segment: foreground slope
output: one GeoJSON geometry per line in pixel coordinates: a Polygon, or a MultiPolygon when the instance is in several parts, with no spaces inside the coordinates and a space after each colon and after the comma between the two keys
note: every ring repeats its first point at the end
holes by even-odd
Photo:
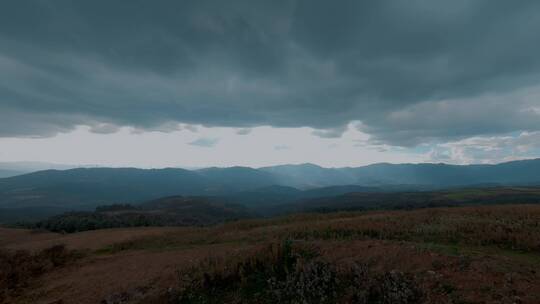
{"type": "Polygon", "coordinates": [[[412,211],[397,211],[300,215],[277,219],[241,221],[210,228],[143,228],[103,230],[65,235],[8,229],[0,229],[3,262],[11,266],[12,275],[18,275],[19,280],[2,293],[4,303],[88,303],[275,303],[280,295],[310,303],[322,303],[309,297],[323,290],[328,292],[330,303],[383,303],[540,303],[540,225],[540,206],[520,205],[516,206],[501,206],[427,209],[412,211]],[[29,251],[26,258],[19,253],[19,260],[43,263],[46,267],[29,277],[27,267],[20,268],[13,256],[15,249],[29,251]],[[64,243],[67,249],[42,250],[64,243]],[[266,293],[269,289],[277,293],[266,293]]]}

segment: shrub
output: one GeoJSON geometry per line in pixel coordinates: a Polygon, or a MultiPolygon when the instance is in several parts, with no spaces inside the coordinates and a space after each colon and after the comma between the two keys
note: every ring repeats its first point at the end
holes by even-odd
{"type": "Polygon", "coordinates": [[[338,282],[336,270],[330,264],[319,261],[314,261],[310,262],[297,264],[294,271],[290,273],[282,280],[274,276],[268,280],[267,295],[268,302],[281,303],[334,303],[337,296],[338,282]]]}
{"type": "Polygon", "coordinates": [[[171,303],[177,304],[184,303],[296,303],[300,304],[321,303],[358,303],[403,304],[420,303],[422,295],[412,276],[396,271],[379,274],[371,273],[366,265],[353,264],[352,266],[342,267],[324,260],[310,247],[289,241],[284,241],[270,246],[247,256],[228,260],[209,259],[186,272],[179,272],[180,284],[179,288],[171,294],[171,303]]]}
{"type": "Polygon", "coordinates": [[[379,283],[374,287],[374,291],[370,296],[381,303],[388,304],[415,303],[421,299],[421,293],[410,276],[405,275],[401,272],[391,271],[386,273],[379,278],[379,283]]]}

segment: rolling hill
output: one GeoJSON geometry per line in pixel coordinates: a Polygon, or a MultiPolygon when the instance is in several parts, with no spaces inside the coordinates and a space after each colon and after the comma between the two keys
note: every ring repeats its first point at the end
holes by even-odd
{"type": "Polygon", "coordinates": [[[487,188],[468,188],[431,191],[374,192],[357,192],[345,193],[334,196],[325,196],[309,198],[273,207],[274,212],[284,214],[290,213],[313,212],[351,211],[393,209],[415,209],[437,207],[449,207],[479,205],[510,204],[540,204],[540,187],[489,187],[487,188]]]}
{"type": "Polygon", "coordinates": [[[0,169],[0,178],[3,178],[15,176],[24,174],[26,172],[18,171],[14,170],[0,169]]]}
{"type": "Polygon", "coordinates": [[[18,209],[23,213],[32,208],[39,208],[46,214],[51,214],[53,210],[93,210],[96,206],[120,203],[138,203],[163,197],[180,195],[187,196],[221,196],[242,204],[263,208],[310,198],[336,196],[351,192],[385,192],[429,190],[438,190],[447,188],[479,186],[489,186],[540,185],[540,159],[509,162],[495,165],[470,165],[464,166],[441,164],[377,164],[354,168],[324,168],[311,164],[275,166],[256,169],[244,167],[214,168],[191,170],[172,168],[160,169],[112,168],[83,168],[64,170],[47,170],[6,178],[0,178],[0,209],[18,209]]]}
{"type": "Polygon", "coordinates": [[[105,168],[82,168],[61,171],[57,170],[47,170],[9,178],[0,179],[0,208],[20,208],[32,206],[69,206],[76,209],[121,202],[135,203],[166,196],[179,195],[209,195],[239,191],[266,186],[276,183],[272,176],[254,169],[246,168],[208,169],[197,171],[170,168],[165,169],[105,168]]]}
{"type": "Polygon", "coordinates": [[[98,207],[95,212],[69,212],[51,217],[45,220],[38,221],[29,227],[36,229],[43,229],[60,232],[74,232],[108,228],[152,226],[203,226],[252,217],[248,209],[240,205],[228,203],[213,197],[194,197],[172,196],[143,203],[137,206],[127,205],[114,205],[98,207]]]}

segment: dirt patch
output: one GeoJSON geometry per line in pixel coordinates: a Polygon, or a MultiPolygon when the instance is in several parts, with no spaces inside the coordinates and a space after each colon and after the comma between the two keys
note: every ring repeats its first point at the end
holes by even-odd
{"type": "Polygon", "coordinates": [[[194,265],[201,260],[209,257],[224,256],[238,254],[239,249],[230,245],[213,245],[200,248],[177,251],[158,252],[148,251],[130,251],[117,254],[88,258],[68,267],[63,268],[44,276],[35,284],[35,288],[29,293],[25,295],[24,300],[33,303],[53,303],[60,300],[64,303],[89,303],[98,303],[102,300],[124,294],[128,297],[132,295],[145,298],[154,296],[165,291],[169,288],[175,286],[177,278],[177,272],[194,265]]]}
{"type": "Polygon", "coordinates": [[[29,230],[25,229],[16,229],[0,228],[0,248],[15,250],[27,250],[32,251],[41,250],[55,245],[64,244],[68,249],[79,250],[96,250],[115,243],[126,242],[134,239],[164,235],[190,228],[162,227],[142,227],[140,228],[130,228],[108,229],[69,234],[63,234],[29,230]]]}

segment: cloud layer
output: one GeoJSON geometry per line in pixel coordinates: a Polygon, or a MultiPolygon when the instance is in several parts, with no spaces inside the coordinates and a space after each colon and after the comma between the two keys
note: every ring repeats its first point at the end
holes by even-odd
{"type": "Polygon", "coordinates": [[[496,163],[504,161],[511,161],[521,159],[531,158],[540,154],[540,132],[522,132],[522,133],[512,136],[473,137],[457,141],[440,144],[433,146],[427,155],[427,159],[431,161],[460,164],[485,163],[496,163]]]}
{"type": "Polygon", "coordinates": [[[125,125],[142,130],[176,131],[178,123],[239,128],[239,134],[248,133],[249,128],[260,126],[316,128],[313,134],[326,138],[339,137],[350,121],[360,121],[359,129],[371,135],[371,141],[380,144],[412,146],[430,142],[458,141],[472,136],[488,136],[525,131],[540,131],[540,41],[536,29],[540,28],[540,2],[532,0],[513,2],[500,0],[322,1],[313,0],[247,1],[104,1],[43,0],[30,2],[13,0],[0,3],[0,137],[45,137],[73,130],[79,125],[88,125],[94,133],[110,133],[125,125]]]}
{"type": "Polygon", "coordinates": [[[361,166],[374,162],[422,162],[424,156],[397,148],[389,148],[383,151],[369,145],[357,145],[355,140],[367,140],[368,136],[350,126],[340,138],[322,138],[312,135],[314,130],[310,128],[283,128],[261,127],[253,128],[249,134],[238,134],[236,128],[218,127],[198,127],[197,132],[182,130],[167,132],[134,132],[132,128],[123,127],[118,132],[106,134],[90,132],[90,127],[78,127],[72,132],[60,134],[52,138],[0,138],[0,159],[5,162],[31,160],[41,162],[91,166],[134,167],[154,168],[171,167],[251,166],[256,167],[284,164],[314,163],[327,167],[361,166]]]}

